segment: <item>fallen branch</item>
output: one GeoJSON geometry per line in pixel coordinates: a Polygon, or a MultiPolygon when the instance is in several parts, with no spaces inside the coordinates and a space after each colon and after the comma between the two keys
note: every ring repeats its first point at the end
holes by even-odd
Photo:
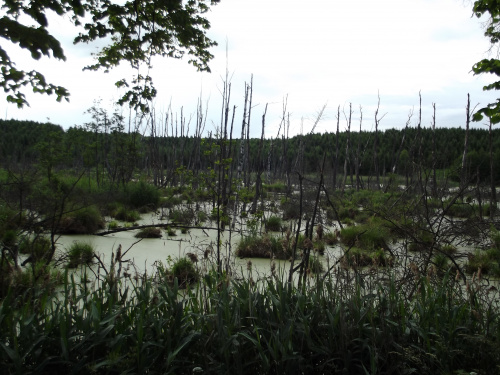
{"type": "Polygon", "coordinates": [[[142,225],[126,227],[116,228],[111,230],[95,233],[95,235],[102,236],[119,232],[155,227],[164,228],[168,227],[173,228],[197,229],[208,230],[217,230],[217,228],[211,227],[206,227],[192,226],[182,225],[174,223],[170,223],[166,224],[164,223],[162,224],[154,224],[142,225]]]}

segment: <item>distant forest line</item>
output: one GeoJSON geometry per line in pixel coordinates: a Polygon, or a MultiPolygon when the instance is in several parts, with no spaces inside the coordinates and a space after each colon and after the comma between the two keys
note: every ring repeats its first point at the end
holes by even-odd
{"type": "MultiPolygon", "coordinates": [[[[108,126],[72,127],[66,130],[57,125],[30,121],[0,120],[0,164],[5,168],[23,165],[39,164],[48,169],[49,173],[64,169],[71,169],[77,172],[87,169],[100,169],[112,179],[125,182],[136,173],[143,173],[155,177],[155,183],[163,183],[168,175],[179,168],[196,171],[214,168],[220,147],[225,147],[226,160],[233,170],[240,168],[246,172],[265,172],[272,180],[281,179],[288,173],[298,172],[307,174],[319,172],[325,156],[325,173],[330,174],[335,171],[341,174],[345,171],[352,174],[357,166],[359,175],[371,176],[377,173],[382,176],[392,172],[403,176],[411,173],[412,165],[417,163],[425,168],[449,171],[451,177],[458,178],[458,172],[453,172],[461,167],[467,130],[460,128],[423,128],[411,127],[381,131],[356,131],[333,133],[298,135],[288,138],[283,137],[268,139],[251,138],[242,142],[237,135],[223,139],[219,137],[180,136],[176,137],[125,131],[123,123],[108,126]]],[[[500,165],[500,128],[494,130],[470,128],[468,135],[466,158],[468,171],[484,182],[490,181],[490,139],[494,165],[500,165]]],[[[494,168],[495,183],[500,183],[500,168],[494,168]]]]}

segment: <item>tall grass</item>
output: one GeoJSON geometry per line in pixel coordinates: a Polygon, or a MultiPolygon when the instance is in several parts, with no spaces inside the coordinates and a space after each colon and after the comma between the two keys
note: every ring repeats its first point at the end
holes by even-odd
{"type": "Polygon", "coordinates": [[[31,291],[32,298],[22,300],[10,292],[0,305],[0,363],[3,373],[88,373],[103,374],[136,373],[189,374],[314,374],[347,373],[351,374],[470,373],[498,374],[500,361],[500,326],[498,313],[476,286],[471,285],[466,289],[448,277],[433,285],[425,277],[406,287],[417,288],[414,294],[403,293],[402,286],[391,279],[385,283],[369,283],[358,278],[352,279],[349,284],[330,278],[299,289],[276,278],[235,280],[208,272],[202,282],[181,293],[177,283],[169,285],[160,272],[154,280],[144,277],[124,283],[111,283],[105,279],[93,285],[81,284],[69,277],[60,293],[50,293],[44,290],[31,291]]]}

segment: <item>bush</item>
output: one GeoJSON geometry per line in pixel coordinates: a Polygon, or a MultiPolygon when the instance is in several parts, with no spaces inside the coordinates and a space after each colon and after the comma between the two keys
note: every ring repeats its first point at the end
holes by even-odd
{"type": "Polygon", "coordinates": [[[470,274],[476,272],[480,269],[483,274],[493,276],[500,277],[500,250],[496,248],[492,248],[485,250],[476,250],[474,254],[469,254],[467,262],[465,266],[465,271],[470,274]]]}
{"type": "Polygon", "coordinates": [[[199,275],[195,267],[193,262],[187,257],[183,257],[175,261],[171,269],[171,273],[173,277],[178,279],[179,285],[183,286],[197,282],[199,278],[199,275]]]}
{"type": "Polygon", "coordinates": [[[116,229],[118,227],[118,223],[116,221],[112,221],[108,223],[108,229],[111,230],[116,229]]]}
{"type": "Polygon", "coordinates": [[[335,245],[338,241],[338,236],[336,232],[327,232],[327,233],[323,235],[323,239],[326,243],[326,244],[330,246],[335,245]]]}
{"type": "Polygon", "coordinates": [[[300,214],[300,206],[297,202],[287,201],[286,201],[281,204],[283,212],[283,220],[289,220],[298,219],[300,214]]]}
{"type": "Polygon", "coordinates": [[[273,236],[264,235],[263,237],[253,236],[242,237],[236,249],[236,255],[241,258],[251,257],[256,258],[272,258],[288,260],[292,257],[291,251],[285,250],[283,245],[283,241],[273,236]]]}
{"type": "Polygon", "coordinates": [[[43,237],[38,237],[31,239],[26,237],[20,241],[18,250],[20,254],[31,256],[34,262],[44,259],[50,255],[51,249],[51,242],[49,238],[43,237]]]}
{"type": "Polygon", "coordinates": [[[193,210],[189,209],[182,209],[176,210],[172,209],[169,213],[169,219],[173,222],[180,224],[190,225],[194,220],[195,216],[195,212],[193,210]]]}
{"type": "Polygon", "coordinates": [[[65,234],[92,234],[104,228],[104,221],[98,209],[94,206],[89,206],[68,214],[62,218],[58,233],[65,234]]]}
{"type": "Polygon", "coordinates": [[[281,231],[282,223],[282,221],[280,217],[275,216],[271,216],[266,220],[265,225],[266,231],[272,231],[276,232],[281,231]]]}
{"type": "Polygon", "coordinates": [[[326,249],[325,242],[321,241],[318,240],[313,243],[314,247],[314,250],[318,252],[319,255],[324,255],[326,249]]]}
{"type": "Polygon", "coordinates": [[[199,224],[203,223],[208,220],[208,216],[203,210],[202,212],[201,210],[197,212],[197,220],[199,224]]]}
{"type": "Polygon", "coordinates": [[[342,263],[345,267],[357,267],[380,266],[384,267],[388,266],[392,266],[394,261],[392,257],[387,255],[383,249],[374,250],[362,249],[356,247],[352,247],[350,251],[343,256],[342,263]]]}
{"type": "Polygon", "coordinates": [[[16,270],[10,274],[10,283],[16,294],[22,296],[26,291],[35,289],[42,290],[46,292],[53,292],[57,287],[63,283],[64,279],[62,272],[59,269],[48,266],[44,260],[31,264],[30,267],[16,270]]]}
{"type": "Polygon", "coordinates": [[[348,246],[354,246],[365,249],[374,250],[381,248],[386,249],[388,248],[386,241],[389,237],[387,229],[379,225],[373,224],[361,224],[363,225],[352,226],[343,228],[340,232],[340,237],[343,243],[348,246]]]}
{"type": "Polygon", "coordinates": [[[176,230],[175,228],[167,227],[166,229],[167,235],[173,237],[173,236],[177,236],[176,230]]]}
{"type": "Polygon", "coordinates": [[[153,227],[147,227],[149,228],[144,228],[134,235],[135,238],[161,238],[162,236],[161,231],[159,228],[153,227]]]}
{"type": "Polygon", "coordinates": [[[153,209],[157,207],[159,203],[160,199],[160,194],[158,190],[155,186],[148,184],[143,181],[138,182],[140,183],[129,184],[129,202],[132,207],[139,208],[143,207],[148,206],[153,209]]]}
{"type": "Polygon", "coordinates": [[[319,257],[315,256],[310,256],[309,259],[309,270],[314,274],[322,273],[325,271],[324,266],[319,257]]]}
{"type": "Polygon", "coordinates": [[[268,192],[284,193],[285,192],[287,187],[284,183],[280,182],[276,182],[272,184],[263,184],[263,189],[268,192]]]}
{"type": "Polygon", "coordinates": [[[86,265],[91,263],[95,253],[94,247],[91,244],[83,242],[74,242],[68,250],[68,268],[75,268],[80,265],[86,265]]]}
{"type": "Polygon", "coordinates": [[[121,206],[114,212],[113,212],[112,216],[117,220],[129,222],[134,222],[140,219],[140,215],[137,211],[133,210],[129,210],[122,206],[121,206]]]}

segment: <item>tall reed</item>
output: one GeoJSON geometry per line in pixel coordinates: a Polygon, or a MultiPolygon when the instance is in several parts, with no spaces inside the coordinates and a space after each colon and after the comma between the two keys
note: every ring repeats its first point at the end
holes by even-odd
{"type": "Polygon", "coordinates": [[[9,293],[0,304],[0,366],[6,374],[92,373],[101,374],[136,373],[187,374],[312,374],[341,373],[358,374],[455,373],[459,371],[500,374],[500,323],[496,295],[482,288],[478,280],[465,288],[452,278],[447,276],[436,282],[426,277],[406,282],[412,285],[403,285],[391,278],[383,282],[376,278],[351,277],[352,272],[338,268],[336,277],[318,278],[299,288],[282,280],[279,275],[253,280],[251,270],[248,278],[238,280],[223,276],[214,271],[207,272],[199,283],[181,291],[177,282],[170,284],[161,271],[154,278],[145,276],[111,281],[109,277],[92,283],[80,283],[67,274],[62,290],[52,293],[45,290],[33,290],[29,299],[9,293]],[[409,287],[417,289],[412,295],[402,291],[409,287]]]}

